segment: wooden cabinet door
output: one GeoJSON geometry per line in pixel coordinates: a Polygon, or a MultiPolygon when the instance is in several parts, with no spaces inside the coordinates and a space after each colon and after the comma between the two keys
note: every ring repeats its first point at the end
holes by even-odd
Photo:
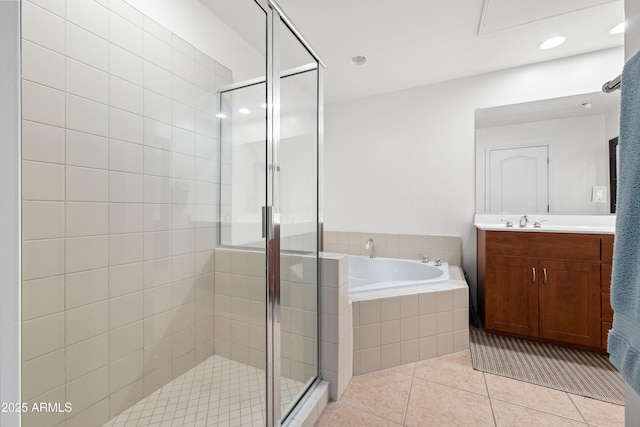
{"type": "Polygon", "coordinates": [[[537,261],[529,259],[495,256],[487,256],[485,276],[485,327],[487,331],[503,332],[525,336],[538,337],[538,283],[537,261]]]}
{"type": "Polygon", "coordinates": [[[600,291],[600,264],[568,261],[539,261],[539,313],[540,337],[552,340],[588,346],[600,346],[601,335],[599,295],[600,291]]]}

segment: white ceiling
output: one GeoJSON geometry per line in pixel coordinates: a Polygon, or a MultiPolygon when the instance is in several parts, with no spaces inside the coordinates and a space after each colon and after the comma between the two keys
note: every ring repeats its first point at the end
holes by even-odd
{"type": "MultiPolygon", "coordinates": [[[[623,45],[623,35],[612,36],[607,31],[624,19],[624,0],[384,0],[276,0],[326,64],[325,103],[339,102],[464,77],[615,47],[623,45]],[[555,49],[543,51],[537,47],[543,40],[558,35],[567,36],[567,42],[555,49]],[[356,54],[366,55],[369,61],[363,66],[353,66],[349,59],[356,54]]],[[[241,34],[249,34],[243,21],[242,7],[251,0],[200,0],[231,26],[237,29],[244,26],[241,34]]]]}

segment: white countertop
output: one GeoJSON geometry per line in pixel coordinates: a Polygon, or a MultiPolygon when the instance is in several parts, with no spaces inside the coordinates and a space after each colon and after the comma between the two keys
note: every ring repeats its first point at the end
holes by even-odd
{"type": "Polygon", "coordinates": [[[576,233],[615,234],[615,215],[557,215],[527,214],[529,221],[526,227],[519,227],[520,218],[524,215],[510,214],[475,214],[474,223],[475,227],[482,230],[497,231],[543,232],[576,233]],[[543,221],[540,228],[532,227],[535,221],[543,221]],[[513,221],[513,227],[506,227],[504,220],[513,221]]]}

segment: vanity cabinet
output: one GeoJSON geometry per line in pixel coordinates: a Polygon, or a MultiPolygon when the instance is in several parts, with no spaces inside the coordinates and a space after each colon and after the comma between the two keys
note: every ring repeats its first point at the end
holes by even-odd
{"type": "Polygon", "coordinates": [[[535,274],[534,270],[538,268],[538,262],[533,259],[488,255],[486,259],[486,268],[484,280],[489,287],[484,291],[485,312],[484,321],[486,331],[497,331],[526,336],[538,336],[539,327],[538,322],[538,281],[534,278],[535,274]]]}
{"type": "Polygon", "coordinates": [[[588,349],[601,349],[603,321],[601,315],[602,292],[601,287],[601,235],[542,232],[496,231],[478,230],[478,291],[479,309],[486,331],[525,337],[588,349]]]}

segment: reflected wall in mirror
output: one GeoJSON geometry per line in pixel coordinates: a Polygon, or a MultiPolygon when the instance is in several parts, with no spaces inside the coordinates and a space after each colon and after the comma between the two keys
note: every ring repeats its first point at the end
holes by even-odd
{"type": "Polygon", "coordinates": [[[475,116],[476,166],[476,213],[503,213],[596,214],[609,214],[611,197],[609,141],[619,135],[619,120],[620,92],[607,93],[597,92],[525,103],[478,109],[475,116]]]}

